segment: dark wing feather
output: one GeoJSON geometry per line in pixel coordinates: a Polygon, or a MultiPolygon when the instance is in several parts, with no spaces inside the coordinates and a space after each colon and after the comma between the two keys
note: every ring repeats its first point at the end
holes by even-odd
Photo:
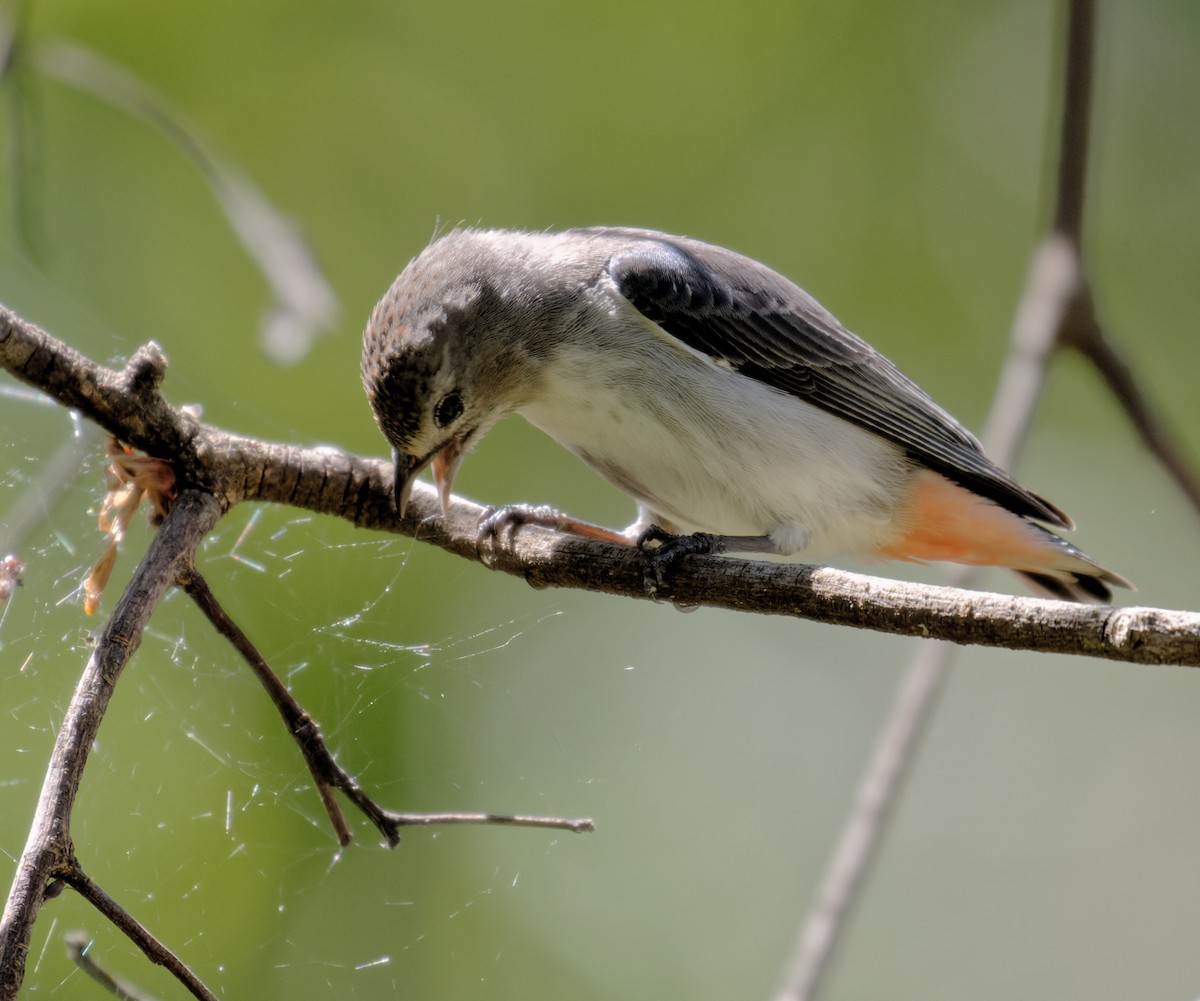
{"type": "Polygon", "coordinates": [[[1023,487],[986,457],[978,440],[883,356],[845,328],[802,289],[758,262],[713,245],[644,231],[596,229],[590,233],[625,237],[625,245],[608,262],[607,270],[620,292],[636,309],[686,346],[728,365],[740,373],[821,408],[896,443],[914,460],[1014,512],[1068,528],[1071,520],[1054,505],[1023,487]]]}

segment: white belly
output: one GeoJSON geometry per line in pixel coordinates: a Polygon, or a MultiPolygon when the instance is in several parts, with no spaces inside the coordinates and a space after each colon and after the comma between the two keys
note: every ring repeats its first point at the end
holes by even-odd
{"type": "Polygon", "coordinates": [[[536,401],[519,410],[528,420],[576,454],[656,516],[681,530],[745,536],[770,536],[779,552],[816,560],[837,552],[865,555],[891,533],[890,516],[910,468],[900,449],[886,440],[790,396],[700,358],[659,348],[650,356],[627,358],[603,380],[593,368],[557,357],[545,368],[536,401]],[[656,374],[652,381],[645,377],[648,364],[656,374]]]}

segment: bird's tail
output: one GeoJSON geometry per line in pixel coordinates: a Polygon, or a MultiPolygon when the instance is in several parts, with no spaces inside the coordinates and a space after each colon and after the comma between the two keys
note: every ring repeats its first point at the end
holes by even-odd
{"type": "Polygon", "coordinates": [[[1133,585],[1055,534],[930,470],[922,469],[913,474],[911,487],[894,516],[895,535],[874,552],[878,557],[916,562],[939,561],[1009,568],[1044,596],[1083,602],[1108,602],[1113,597],[1109,585],[1133,589],[1133,585]]]}

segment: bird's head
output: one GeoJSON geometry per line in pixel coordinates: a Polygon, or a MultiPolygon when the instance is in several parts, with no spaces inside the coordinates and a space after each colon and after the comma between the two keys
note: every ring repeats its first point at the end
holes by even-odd
{"type": "Polygon", "coordinates": [[[404,514],[414,480],[429,465],[432,469],[444,514],[448,509],[454,477],[466,453],[497,421],[519,407],[531,373],[501,283],[496,282],[495,263],[476,246],[455,233],[433,244],[406,268],[376,307],[363,335],[362,379],[378,425],[391,446],[395,465],[395,497],[398,513],[404,514]]]}

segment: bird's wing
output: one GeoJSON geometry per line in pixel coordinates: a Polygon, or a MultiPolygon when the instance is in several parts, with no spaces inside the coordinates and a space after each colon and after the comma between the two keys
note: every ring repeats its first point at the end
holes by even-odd
{"type": "Polygon", "coordinates": [[[723,248],[646,231],[593,230],[595,234],[623,235],[625,244],[608,259],[607,272],[620,292],[637,310],[682,344],[739,372],[869,430],[902,447],[910,458],[1016,513],[1068,528],[1072,525],[1066,513],[1025,488],[987,458],[978,440],[876,350],[849,331],[802,289],[760,263],[723,248]]]}

